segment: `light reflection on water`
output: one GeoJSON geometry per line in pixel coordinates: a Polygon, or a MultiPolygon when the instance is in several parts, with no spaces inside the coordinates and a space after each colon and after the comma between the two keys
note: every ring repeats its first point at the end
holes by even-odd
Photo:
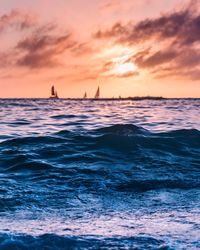
{"type": "Polygon", "coordinates": [[[185,212],[181,211],[167,212],[164,213],[160,212],[153,214],[144,214],[136,213],[134,214],[118,213],[103,215],[98,216],[100,217],[89,216],[85,218],[72,220],[71,218],[61,217],[61,214],[46,213],[35,214],[35,217],[27,211],[25,211],[21,214],[16,214],[17,221],[12,218],[2,218],[0,228],[1,232],[5,232],[9,229],[11,232],[28,234],[37,236],[43,233],[52,233],[60,235],[74,235],[78,236],[83,235],[100,235],[105,237],[108,236],[123,236],[130,237],[134,235],[140,234],[157,236],[161,237],[167,235],[172,235],[179,238],[180,240],[184,240],[187,232],[188,239],[192,238],[198,240],[199,235],[198,226],[200,222],[199,215],[199,211],[194,210],[185,212]]]}
{"type": "Polygon", "coordinates": [[[53,102],[50,100],[13,100],[12,102],[9,100],[0,100],[0,110],[1,126],[0,135],[13,135],[11,136],[47,134],[58,131],[63,128],[71,130],[84,129],[92,129],[115,124],[132,124],[141,126],[152,131],[162,131],[192,128],[199,129],[200,125],[199,116],[200,100],[185,100],[179,100],[157,101],[143,100],[145,101],[109,101],[105,102],[99,101],[80,101],[58,100],[53,102]]]}

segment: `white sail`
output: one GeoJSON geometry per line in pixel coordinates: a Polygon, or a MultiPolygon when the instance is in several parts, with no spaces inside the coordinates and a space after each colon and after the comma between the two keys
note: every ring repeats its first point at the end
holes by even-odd
{"type": "Polygon", "coordinates": [[[95,95],[95,99],[98,99],[100,96],[100,89],[99,86],[95,95]]]}

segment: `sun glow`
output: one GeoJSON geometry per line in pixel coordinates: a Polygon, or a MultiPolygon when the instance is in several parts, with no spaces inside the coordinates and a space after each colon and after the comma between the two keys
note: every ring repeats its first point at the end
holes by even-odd
{"type": "Polygon", "coordinates": [[[122,75],[123,75],[136,72],[138,68],[137,67],[137,66],[132,63],[124,63],[122,64],[117,64],[114,70],[117,74],[122,75]]]}

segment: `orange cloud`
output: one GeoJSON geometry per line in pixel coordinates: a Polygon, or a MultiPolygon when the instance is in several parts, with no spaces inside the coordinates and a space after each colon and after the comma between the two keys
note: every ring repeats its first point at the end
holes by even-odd
{"type": "Polygon", "coordinates": [[[5,31],[11,27],[21,31],[27,29],[23,36],[19,35],[19,37],[16,35],[13,45],[13,47],[8,49],[4,52],[0,52],[1,60],[0,64],[0,68],[19,67],[23,67],[29,69],[35,69],[50,68],[60,66],[64,66],[63,62],[63,58],[64,54],[68,52],[76,56],[82,56],[86,54],[92,53],[92,48],[85,42],[77,41],[73,36],[72,31],[60,31],[60,28],[54,23],[50,23],[42,24],[35,19],[31,18],[33,16],[29,13],[25,13],[21,11],[17,10],[13,10],[8,14],[0,17],[0,31],[5,31]]]}
{"type": "Polygon", "coordinates": [[[124,44],[124,46],[129,46],[139,51],[132,56],[128,60],[137,65],[140,69],[144,69],[148,68],[151,73],[156,77],[157,75],[161,76],[163,71],[166,77],[166,72],[164,72],[165,67],[168,72],[167,76],[169,77],[171,71],[171,76],[177,75],[181,78],[187,76],[193,79],[195,74],[195,79],[199,76],[200,66],[199,68],[200,56],[199,48],[200,44],[200,8],[197,8],[197,1],[191,1],[186,8],[162,15],[156,18],[146,19],[135,24],[131,21],[125,25],[119,22],[113,25],[112,28],[103,31],[101,30],[97,31],[93,38],[107,40],[111,38],[115,44],[124,44]],[[184,74],[185,70],[189,70],[191,74],[184,74]],[[143,49],[140,48],[142,44],[143,49]]]}
{"type": "Polygon", "coordinates": [[[7,29],[10,28],[15,28],[19,30],[22,30],[27,29],[31,27],[35,24],[35,16],[30,14],[31,13],[26,13],[20,10],[13,10],[8,14],[7,14],[0,16],[0,32],[2,32],[7,29]]]}

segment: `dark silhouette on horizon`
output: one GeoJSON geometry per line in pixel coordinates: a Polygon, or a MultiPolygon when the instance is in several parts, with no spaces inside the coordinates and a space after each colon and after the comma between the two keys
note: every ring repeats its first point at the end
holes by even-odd
{"type": "Polygon", "coordinates": [[[59,99],[57,92],[54,86],[54,84],[51,88],[51,94],[50,99],[59,99]]]}
{"type": "Polygon", "coordinates": [[[97,99],[101,98],[100,97],[100,89],[98,85],[98,88],[94,98],[97,99]]]}
{"type": "Polygon", "coordinates": [[[86,91],[83,98],[86,99],[87,97],[87,93],[86,91]]]}

